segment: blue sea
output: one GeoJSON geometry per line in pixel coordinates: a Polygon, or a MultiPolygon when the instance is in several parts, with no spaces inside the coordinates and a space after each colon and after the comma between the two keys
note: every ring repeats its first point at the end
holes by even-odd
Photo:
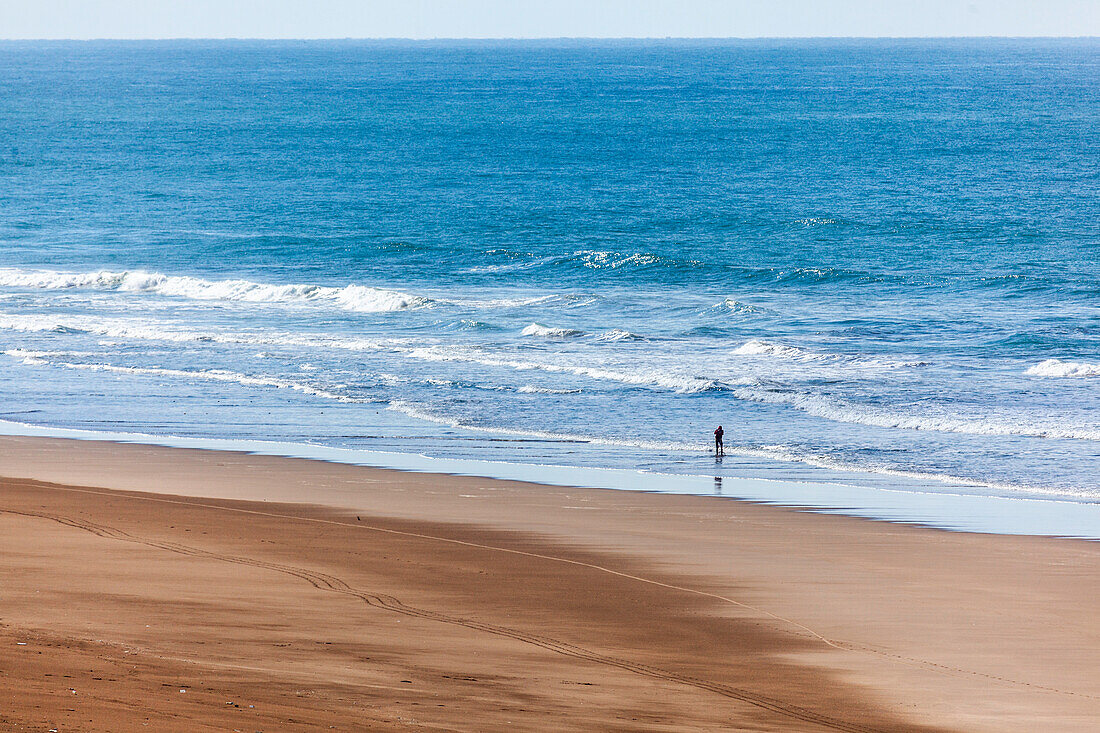
{"type": "Polygon", "coordinates": [[[32,426],[190,438],[250,440],[547,466],[606,467],[647,474],[772,479],[919,492],[1100,503],[1100,40],[367,42],[0,42],[0,420],[32,426]],[[711,433],[725,427],[727,457],[715,462],[711,433]]]}

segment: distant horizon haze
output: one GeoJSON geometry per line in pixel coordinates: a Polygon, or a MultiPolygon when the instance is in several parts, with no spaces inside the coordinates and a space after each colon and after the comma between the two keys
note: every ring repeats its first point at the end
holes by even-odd
{"type": "Polygon", "coordinates": [[[642,0],[631,2],[624,0],[564,0],[551,4],[522,0],[419,0],[412,2],[357,2],[353,0],[267,0],[138,2],[134,0],[41,0],[33,4],[0,0],[0,37],[4,40],[167,40],[171,39],[340,40],[732,39],[865,38],[1044,38],[1055,37],[1084,38],[1100,36],[1100,3],[1083,0],[969,0],[933,0],[920,4],[896,4],[859,0],[779,0],[766,4],[737,0],[642,0]]]}
{"type": "Polygon", "coordinates": [[[429,44],[434,43],[551,42],[688,42],[701,43],[776,41],[950,41],[954,40],[1027,41],[1095,41],[1100,40],[1100,35],[984,35],[892,36],[835,35],[831,36],[555,36],[439,36],[435,37],[379,36],[283,37],[247,36],[175,36],[153,37],[120,37],[104,36],[83,38],[21,37],[0,37],[0,42],[94,43],[99,42],[302,42],[330,43],[341,42],[416,43],[429,44]]]}

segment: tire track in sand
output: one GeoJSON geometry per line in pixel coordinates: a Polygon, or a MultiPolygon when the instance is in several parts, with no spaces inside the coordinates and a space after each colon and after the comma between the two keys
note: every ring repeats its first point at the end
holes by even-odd
{"type": "Polygon", "coordinates": [[[142,545],[186,556],[229,563],[282,573],[302,580],[320,590],[357,598],[370,606],[410,617],[465,627],[477,631],[508,638],[562,655],[664,681],[682,684],[730,698],[777,714],[832,730],[854,733],[876,733],[876,729],[829,717],[789,703],[746,690],[601,653],[560,640],[470,618],[460,617],[409,605],[395,597],[354,588],[337,576],[311,569],[240,556],[218,553],[182,544],[139,537],[114,527],[71,517],[39,512],[4,509],[0,512],[49,520],[109,539],[142,545]]]}
{"type": "MultiPolygon", "coordinates": [[[[281,519],[353,527],[357,529],[402,536],[530,557],[582,567],[651,585],[711,598],[770,618],[785,626],[783,632],[804,638],[811,638],[837,650],[875,655],[902,664],[937,673],[965,677],[978,677],[1032,691],[1039,691],[1095,700],[1095,695],[1052,687],[907,656],[860,643],[830,639],[802,623],[767,610],[732,598],[707,591],[667,583],[583,561],[510,548],[488,545],[452,538],[376,526],[364,523],[351,523],[316,517],[295,516],[273,512],[155,496],[123,493],[128,499],[201,508],[281,519]]],[[[8,483],[26,488],[47,488],[58,491],[106,496],[118,496],[115,492],[45,483],[6,479],[8,483]]]]}

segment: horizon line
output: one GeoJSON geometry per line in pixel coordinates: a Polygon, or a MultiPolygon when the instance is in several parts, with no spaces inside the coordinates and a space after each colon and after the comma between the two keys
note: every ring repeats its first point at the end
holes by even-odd
{"type": "Polygon", "coordinates": [[[825,36],[775,36],[484,36],[452,37],[448,36],[426,37],[387,36],[305,37],[224,36],[74,37],[0,37],[0,42],[65,42],[128,41],[293,41],[297,42],[324,41],[382,41],[386,42],[523,41],[747,41],[770,40],[1099,40],[1100,35],[950,35],[884,36],[837,35],[825,36]]]}

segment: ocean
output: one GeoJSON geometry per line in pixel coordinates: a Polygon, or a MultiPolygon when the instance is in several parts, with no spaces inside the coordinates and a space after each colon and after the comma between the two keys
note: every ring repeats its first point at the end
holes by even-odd
{"type": "Polygon", "coordinates": [[[766,479],[1003,498],[1044,497],[1077,504],[1100,500],[1100,40],[364,42],[4,42],[0,55],[0,420],[29,426],[204,439],[252,440],[542,466],[605,467],[648,474],[766,479]],[[719,463],[711,453],[712,430],[722,424],[728,455],[719,463]]]}

